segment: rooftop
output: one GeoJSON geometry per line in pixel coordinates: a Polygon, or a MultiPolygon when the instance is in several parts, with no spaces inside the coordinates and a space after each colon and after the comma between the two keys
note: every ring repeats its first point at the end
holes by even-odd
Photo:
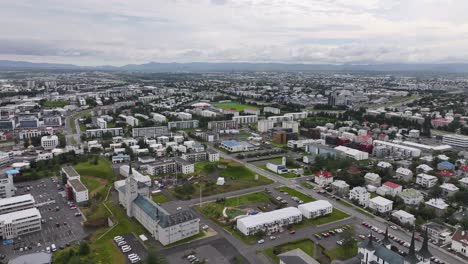
{"type": "Polygon", "coordinates": [[[63,167],[62,170],[66,173],[68,177],[79,177],[80,175],[73,167],[69,166],[65,167],[63,167]]]}
{"type": "Polygon", "coordinates": [[[76,192],[78,192],[87,191],[87,189],[85,185],[79,180],[77,179],[72,179],[74,180],[69,180],[68,182],[73,188],[76,192]]]}

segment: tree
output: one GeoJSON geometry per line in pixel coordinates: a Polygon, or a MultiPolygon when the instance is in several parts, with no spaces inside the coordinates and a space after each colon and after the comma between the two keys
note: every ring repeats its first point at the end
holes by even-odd
{"type": "Polygon", "coordinates": [[[349,247],[353,245],[354,241],[354,237],[356,236],[354,228],[348,228],[344,230],[343,231],[340,235],[340,236],[343,240],[343,247],[349,247]]]}
{"type": "Polygon", "coordinates": [[[89,254],[90,250],[90,248],[87,242],[85,241],[81,242],[80,244],[78,253],[81,255],[85,255],[89,254]]]}

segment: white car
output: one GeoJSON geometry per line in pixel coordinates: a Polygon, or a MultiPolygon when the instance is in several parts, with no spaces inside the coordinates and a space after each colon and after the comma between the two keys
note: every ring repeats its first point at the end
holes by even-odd
{"type": "Polygon", "coordinates": [[[122,240],[123,241],[120,241],[116,244],[119,246],[123,246],[127,244],[126,241],[122,240]]]}
{"type": "Polygon", "coordinates": [[[260,241],[259,239],[257,243],[259,244],[263,244],[265,242],[264,239],[261,239],[260,241]]]}
{"type": "Polygon", "coordinates": [[[123,254],[124,253],[128,253],[127,252],[131,251],[131,248],[125,248],[127,249],[122,249],[123,254]]]}
{"type": "Polygon", "coordinates": [[[114,241],[117,242],[124,240],[123,239],[123,237],[121,236],[116,236],[115,238],[114,236],[114,241]]]}
{"type": "Polygon", "coordinates": [[[274,236],[270,236],[270,240],[275,240],[277,238],[274,236]]]}
{"type": "Polygon", "coordinates": [[[177,207],[176,210],[181,210],[183,208],[181,207],[177,207]]]}
{"type": "Polygon", "coordinates": [[[134,253],[130,254],[128,256],[129,259],[134,257],[138,257],[138,255],[134,253]]]}
{"type": "Polygon", "coordinates": [[[50,247],[47,247],[46,250],[47,253],[51,253],[51,251],[50,247]]]}

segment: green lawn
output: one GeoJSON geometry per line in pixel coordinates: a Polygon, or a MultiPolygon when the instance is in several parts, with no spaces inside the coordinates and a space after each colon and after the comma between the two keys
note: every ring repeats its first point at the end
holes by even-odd
{"type": "Polygon", "coordinates": [[[296,190],[285,186],[283,186],[276,188],[276,189],[282,192],[286,192],[292,197],[296,197],[303,201],[305,203],[315,201],[315,199],[311,197],[310,196],[296,190]]]}
{"type": "Polygon", "coordinates": [[[296,224],[293,226],[297,229],[312,225],[321,225],[333,222],[347,218],[349,215],[339,210],[334,208],[331,214],[324,216],[312,219],[308,219],[304,218],[303,222],[298,224],[296,224]]]}
{"type": "Polygon", "coordinates": [[[366,209],[359,208],[355,208],[355,210],[363,214],[369,216],[367,217],[375,218],[375,217],[372,213],[365,210],[366,209]]]}
{"type": "Polygon", "coordinates": [[[376,193],[370,193],[370,199],[374,198],[378,196],[376,193]]]}
{"type": "MultiPolygon", "coordinates": [[[[72,145],[76,145],[77,143],[74,137],[72,137],[71,142],[72,145]]],[[[75,130],[76,130],[76,129],[75,128],[75,130]]]]}
{"type": "Polygon", "coordinates": [[[41,105],[44,107],[63,107],[67,105],[69,105],[69,103],[62,101],[44,101],[46,102],[41,102],[41,105]]]}
{"type": "Polygon", "coordinates": [[[160,204],[165,203],[170,201],[170,200],[167,196],[162,193],[157,193],[159,194],[152,195],[152,200],[156,203],[160,204]]]}
{"type": "Polygon", "coordinates": [[[313,257],[314,253],[314,242],[308,239],[302,239],[294,241],[290,242],[270,248],[265,249],[263,252],[275,262],[273,263],[279,263],[279,258],[276,256],[278,255],[285,252],[295,249],[300,249],[310,256],[313,257]]]}
{"type": "Polygon", "coordinates": [[[324,254],[328,256],[332,261],[335,260],[345,260],[353,257],[357,254],[358,250],[357,242],[355,241],[351,247],[350,246],[344,247],[346,246],[340,246],[330,249],[325,249],[324,254]]]}
{"type": "Polygon", "coordinates": [[[98,164],[97,165],[93,165],[91,160],[86,162],[81,162],[74,166],[75,169],[80,175],[85,176],[89,176],[106,179],[112,182],[114,179],[114,173],[113,173],[111,165],[109,161],[103,158],[99,158],[98,160],[98,164]]]}
{"type": "Polygon", "coordinates": [[[274,182],[273,181],[263,176],[259,175],[257,180],[255,180],[255,173],[244,166],[235,162],[226,160],[222,160],[219,162],[202,162],[195,164],[195,174],[199,174],[205,176],[212,173],[216,173],[217,170],[220,176],[225,177],[225,184],[221,186],[216,185],[212,177],[209,181],[202,181],[196,184],[193,184],[193,189],[191,193],[186,190],[182,190],[175,188],[168,189],[169,192],[180,199],[188,199],[200,196],[200,187],[203,197],[212,195],[240,190],[251,187],[266,185],[274,182]],[[223,164],[227,167],[224,169],[218,169],[218,164],[223,164]]]}
{"type": "Polygon", "coordinates": [[[339,203],[347,207],[348,207],[352,208],[353,206],[353,205],[347,202],[348,201],[340,200],[339,203]]]}
{"type": "Polygon", "coordinates": [[[80,131],[82,132],[86,132],[87,128],[85,124],[80,124],[79,127],[80,127],[80,131]]]}
{"type": "Polygon", "coordinates": [[[315,189],[315,187],[311,184],[307,182],[301,182],[300,185],[306,188],[311,189],[315,189]]]}
{"type": "Polygon", "coordinates": [[[89,192],[91,192],[95,190],[99,187],[101,186],[101,182],[96,179],[93,177],[86,176],[82,176],[81,179],[81,180],[88,189],[89,192]]]}
{"type": "Polygon", "coordinates": [[[259,165],[261,166],[257,166],[264,170],[269,171],[267,172],[273,173],[279,176],[286,178],[295,178],[299,176],[300,175],[298,175],[294,173],[288,172],[289,173],[280,174],[272,171],[267,168],[266,165],[259,165]]]}
{"type": "Polygon", "coordinates": [[[242,111],[247,108],[258,109],[257,107],[250,105],[243,104],[235,102],[228,102],[224,103],[218,103],[214,104],[215,107],[220,108],[226,110],[231,110],[242,111]]]}

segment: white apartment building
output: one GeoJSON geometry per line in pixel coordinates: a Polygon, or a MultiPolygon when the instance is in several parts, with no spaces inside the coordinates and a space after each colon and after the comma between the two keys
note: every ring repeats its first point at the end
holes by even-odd
{"type": "Polygon", "coordinates": [[[275,122],[272,120],[265,119],[263,120],[259,120],[257,124],[257,130],[262,133],[268,132],[268,131],[274,127],[275,122]]]}
{"type": "Polygon", "coordinates": [[[438,216],[443,215],[446,211],[449,205],[442,199],[438,198],[433,198],[426,202],[425,203],[426,206],[435,210],[435,211],[438,216]]]}
{"type": "Polygon", "coordinates": [[[298,208],[301,212],[304,217],[309,219],[331,214],[333,210],[333,207],[331,203],[325,200],[317,200],[319,201],[315,201],[299,205],[298,208]]]}
{"type": "Polygon", "coordinates": [[[167,120],[167,119],[164,115],[157,113],[151,113],[152,117],[154,121],[162,123],[162,122],[166,122],[167,120]]]}
{"type": "Polygon", "coordinates": [[[380,213],[386,213],[392,210],[393,206],[393,201],[392,201],[380,196],[378,196],[369,200],[369,208],[370,208],[380,213]]]}
{"type": "Polygon", "coordinates": [[[407,224],[414,225],[416,218],[415,220],[415,216],[407,212],[402,210],[399,210],[392,213],[393,218],[394,217],[402,224],[407,224]]]}
{"type": "Polygon", "coordinates": [[[378,174],[369,172],[365,174],[364,178],[367,185],[372,185],[377,187],[381,185],[381,178],[378,174]]]}
{"type": "Polygon", "coordinates": [[[453,184],[449,183],[445,183],[440,186],[440,187],[442,190],[442,195],[446,197],[448,197],[452,196],[461,189],[458,188],[458,187],[453,184]]]}
{"type": "Polygon", "coordinates": [[[275,123],[279,123],[283,121],[287,121],[292,120],[294,119],[290,116],[271,116],[266,119],[271,120],[275,122],[275,123]]]}
{"type": "Polygon", "coordinates": [[[233,115],[232,120],[237,122],[237,123],[241,125],[244,124],[248,124],[257,123],[258,121],[258,116],[256,115],[246,115],[244,116],[234,116],[233,115]]]}
{"type": "Polygon", "coordinates": [[[68,186],[72,189],[73,194],[73,198],[76,203],[84,203],[88,201],[89,199],[89,195],[88,190],[84,184],[78,179],[73,179],[67,181],[68,186]]]}
{"type": "Polygon", "coordinates": [[[24,210],[12,212],[0,215],[0,239],[12,239],[22,235],[41,230],[41,221],[42,217],[38,209],[34,208],[30,208],[24,210]]]}
{"type": "Polygon", "coordinates": [[[54,135],[50,136],[51,135],[49,135],[41,137],[41,146],[45,149],[52,149],[56,148],[59,144],[59,141],[58,136],[54,135]]]}
{"type": "Polygon", "coordinates": [[[402,191],[402,186],[398,184],[391,182],[388,181],[383,184],[382,185],[381,187],[377,188],[377,194],[384,196],[388,196],[387,195],[394,197],[402,191]]]}
{"type": "Polygon", "coordinates": [[[297,133],[299,132],[299,122],[295,121],[283,121],[282,124],[282,128],[288,129],[292,129],[292,132],[297,133]]]}
{"type": "Polygon", "coordinates": [[[14,186],[13,179],[10,177],[6,178],[0,179],[0,198],[7,198],[12,197],[15,193],[16,189],[14,186]]]}
{"type": "Polygon", "coordinates": [[[360,206],[366,207],[369,205],[370,195],[370,194],[365,187],[356,187],[352,189],[349,194],[349,199],[357,201],[360,206]]]}
{"type": "Polygon", "coordinates": [[[237,219],[237,229],[245,235],[252,235],[259,231],[264,231],[268,234],[280,231],[284,227],[288,226],[288,225],[301,222],[303,214],[298,208],[292,207],[288,207],[269,212],[252,215],[237,219]]]}
{"type": "Polygon", "coordinates": [[[11,161],[10,156],[8,153],[0,151],[0,166],[7,164],[11,161]]]}
{"type": "Polygon", "coordinates": [[[187,120],[185,121],[178,121],[168,122],[168,128],[169,130],[174,129],[185,129],[198,128],[199,124],[199,121],[197,120],[187,120]]]}
{"type": "Polygon", "coordinates": [[[428,189],[436,185],[438,180],[437,177],[430,175],[422,173],[416,175],[416,184],[428,189]]]}
{"type": "Polygon", "coordinates": [[[263,110],[264,113],[281,114],[279,113],[281,112],[279,108],[269,107],[264,107],[263,110]]]}
{"type": "Polygon", "coordinates": [[[338,146],[334,148],[334,149],[340,152],[346,156],[353,159],[358,160],[367,160],[368,158],[368,154],[369,153],[358,150],[350,148],[343,146],[338,146]]]}
{"type": "Polygon", "coordinates": [[[399,193],[398,196],[403,200],[406,205],[414,206],[418,205],[422,202],[424,201],[424,197],[420,191],[410,188],[408,189],[406,189],[399,193]]]}
{"type": "Polygon", "coordinates": [[[294,113],[288,113],[284,114],[284,116],[292,118],[294,120],[298,120],[307,118],[308,114],[307,112],[298,112],[294,113]]]}
{"type": "Polygon", "coordinates": [[[373,143],[374,147],[385,147],[387,151],[391,154],[399,154],[403,156],[414,157],[419,157],[421,154],[421,150],[416,148],[406,146],[394,143],[384,141],[376,140],[373,143]]]}
{"type": "Polygon", "coordinates": [[[0,214],[5,214],[18,211],[34,208],[35,204],[35,200],[31,194],[26,194],[24,195],[16,196],[8,198],[0,199],[0,214]]]}
{"type": "Polygon", "coordinates": [[[132,137],[135,138],[143,137],[150,138],[156,138],[156,137],[164,135],[169,134],[169,130],[167,126],[161,126],[157,127],[150,127],[136,128],[132,128],[132,137]]]}
{"type": "Polygon", "coordinates": [[[468,148],[468,136],[456,135],[450,134],[452,135],[443,135],[442,138],[442,142],[445,144],[447,144],[455,147],[468,148]]]}
{"type": "Polygon", "coordinates": [[[177,117],[182,120],[191,120],[192,118],[192,114],[184,112],[179,112],[178,114],[177,112],[177,117]]]}
{"type": "Polygon", "coordinates": [[[101,129],[107,129],[107,121],[103,119],[105,118],[98,117],[97,119],[96,117],[96,121],[97,127],[99,127],[101,129]]]}

